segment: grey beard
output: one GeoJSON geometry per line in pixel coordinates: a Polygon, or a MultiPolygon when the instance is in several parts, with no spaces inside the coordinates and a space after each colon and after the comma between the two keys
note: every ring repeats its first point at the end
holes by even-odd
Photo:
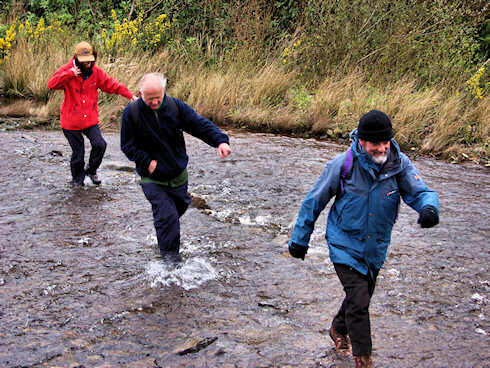
{"type": "Polygon", "coordinates": [[[389,154],[385,154],[387,155],[379,156],[370,155],[370,157],[375,164],[379,165],[383,164],[387,161],[388,155],[389,154]]]}

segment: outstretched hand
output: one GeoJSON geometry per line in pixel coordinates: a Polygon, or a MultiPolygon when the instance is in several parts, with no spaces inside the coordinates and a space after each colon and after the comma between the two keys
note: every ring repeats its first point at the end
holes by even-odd
{"type": "Polygon", "coordinates": [[[295,258],[299,258],[303,260],[305,259],[305,256],[307,252],[307,247],[302,246],[293,242],[292,242],[288,247],[290,255],[295,258]]]}
{"type": "Polygon", "coordinates": [[[426,206],[422,208],[418,221],[422,228],[429,228],[434,226],[438,224],[439,222],[439,217],[435,208],[431,206],[426,206]]]}
{"type": "Polygon", "coordinates": [[[231,152],[231,150],[230,146],[226,143],[221,143],[218,147],[218,151],[219,157],[223,159],[227,157],[231,152]]]}

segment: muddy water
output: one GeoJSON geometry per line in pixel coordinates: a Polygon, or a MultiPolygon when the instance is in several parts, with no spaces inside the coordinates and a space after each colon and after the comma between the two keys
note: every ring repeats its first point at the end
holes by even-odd
{"type": "MultiPolygon", "coordinates": [[[[326,332],[344,294],[330,262],[323,237],[326,212],[319,219],[305,262],[289,257],[286,245],[301,202],[327,160],[346,148],[326,142],[229,131],[234,151],[230,159],[218,160],[215,150],[188,136],[190,192],[202,201],[199,208],[191,208],[182,219],[182,249],[184,261],[179,266],[161,265],[149,204],[140,190],[132,165],[120,152],[118,134],[104,134],[109,147],[99,174],[104,183],[99,187],[72,188],[69,184],[69,146],[60,132],[0,132],[0,367],[353,367],[352,358],[338,357],[326,332]]],[[[488,301],[490,288],[488,234],[489,224],[489,170],[472,166],[455,166],[427,159],[413,159],[428,183],[439,191],[442,217],[439,227],[422,231],[416,224],[417,214],[403,204],[387,261],[381,272],[371,308],[375,363],[379,367],[488,367],[490,362],[488,301]]]]}

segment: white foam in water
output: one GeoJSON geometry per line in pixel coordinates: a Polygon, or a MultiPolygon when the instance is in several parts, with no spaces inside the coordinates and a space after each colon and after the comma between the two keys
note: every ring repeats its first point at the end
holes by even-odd
{"type": "Polygon", "coordinates": [[[228,218],[230,218],[234,217],[233,214],[233,210],[231,209],[226,209],[222,211],[216,211],[212,210],[210,214],[213,217],[220,221],[224,221],[228,218]]]}
{"type": "Polygon", "coordinates": [[[477,293],[474,293],[471,297],[471,299],[475,301],[480,302],[484,301],[485,297],[477,293]]]}
{"type": "Polygon", "coordinates": [[[158,240],[155,232],[153,232],[148,235],[147,234],[146,240],[147,240],[149,244],[156,244],[154,243],[158,244],[158,240]]]}
{"type": "Polygon", "coordinates": [[[398,279],[400,275],[400,273],[397,269],[393,268],[392,268],[387,271],[387,275],[391,278],[398,279]]]}
{"type": "Polygon", "coordinates": [[[161,261],[153,261],[148,264],[146,268],[146,272],[151,283],[151,287],[155,287],[159,284],[165,286],[169,286],[173,284],[181,287],[186,290],[197,288],[207,281],[215,279],[218,277],[217,271],[208,263],[204,259],[197,257],[195,257],[177,264],[165,263],[161,261]]]}
{"type": "Polygon", "coordinates": [[[77,241],[77,243],[83,246],[86,246],[90,244],[91,240],[89,237],[84,237],[86,238],[82,238],[77,241]]]}
{"type": "Polygon", "coordinates": [[[257,216],[253,221],[250,216],[246,215],[248,216],[243,216],[239,217],[239,220],[242,225],[247,225],[249,226],[253,225],[264,226],[270,223],[271,223],[272,217],[271,215],[263,216],[257,216]]]}
{"type": "Polygon", "coordinates": [[[228,241],[216,243],[217,242],[208,238],[209,237],[201,236],[197,241],[193,239],[189,240],[186,239],[182,241],[181,248],[185,254],[192,254],[197,253],[204,250],[212,249],[216,249],[231,248],[235,246],[235,243],[231,241],[228,241]]]}
{"type": "Polygon", "coordinates": [[[248,216],[241,216],[240,215],[239,220],[242,225],[253,225],[253,223],[250,217],[248,216]]]}

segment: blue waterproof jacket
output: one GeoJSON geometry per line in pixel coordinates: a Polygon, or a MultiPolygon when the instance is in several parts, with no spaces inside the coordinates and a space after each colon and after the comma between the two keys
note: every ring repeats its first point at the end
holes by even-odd
{"type": "Polygon", "coordinates": [[[438,213],[438,197],[435,191],[428,188],[415,167],[406,155],[401,152],[395,140],[391,140],[390,151],[387,161],[380,169],[360,146],[355,130],[352,135],[355,139],[351,146],[353,158],[349,174],[344,182],[344,192],[340,188],[341,172],[345,162],[347,151],[333,158],[326,166],[323,172],[303,201],[290,242],[307,248],[317,218],[331,198],[336,197],[329,213],[325,238],[329,247],[331,261],[349,266],[366,275],[371,270],[381,268],[386,258],[387,248],[390,242],[393,225],[396,221],[401,196],[405,203],[419,213],[424,206],[433,206],[438,213]]]}
{"type": "Polygon", "coordinates": [[[176,178],[186,169],[188,162],[183,131],[196,137],[213,147],[217,147],[222,143],[229,143],[229,137],[220,131],[220,129],[209,120],[200,116],[187,104],[175,98],[174,99],[178,112],[177,117],[168,104],[169,97],[165,95],[161,105],[157,110],[152,110],[141,98],[136,101],[138,105],[138,120],[134,121],[129,104],[122,113],[121,138],[121,149],[128,158],[136,163],[136,170],[141,176],[148,177],[154,181],[165,182],[176,178]],[[154,172],[150,175],[148,168],[152,160],[157,160],[157,166],[154,172]]]}

